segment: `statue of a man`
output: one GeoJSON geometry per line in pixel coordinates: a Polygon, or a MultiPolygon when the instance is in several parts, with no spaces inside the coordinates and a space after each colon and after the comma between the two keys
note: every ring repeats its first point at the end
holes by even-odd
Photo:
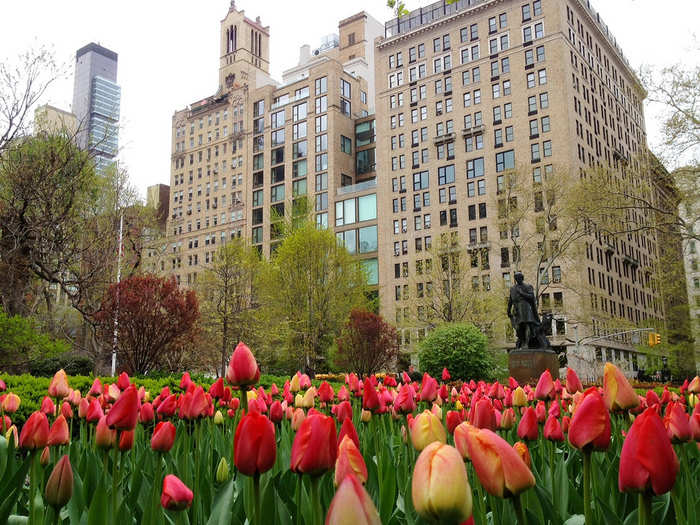
{"type": "Polygon", "coordinates": [[[524,275],[520,272],[515,272],[515,278],[516,284],[510,288],[507,312],[517,336],[517,348],[530,348],[531,343],[537,346],[549,347],[549,344],[541,329],[541,323],[539,318],[537,312],[534,290],[531,285],[524,283],[524,275]]]}

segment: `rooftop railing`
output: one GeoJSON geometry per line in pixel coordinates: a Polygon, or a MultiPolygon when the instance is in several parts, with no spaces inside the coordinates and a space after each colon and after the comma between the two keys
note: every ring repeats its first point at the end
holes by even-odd
{"type": "Polygon", "coordinates": [[[376,177],[353,185],[343,186],[337,188],[337,195],[343,195],[363,191],[369,189],[376,188],[377,184],[376,177]]]}

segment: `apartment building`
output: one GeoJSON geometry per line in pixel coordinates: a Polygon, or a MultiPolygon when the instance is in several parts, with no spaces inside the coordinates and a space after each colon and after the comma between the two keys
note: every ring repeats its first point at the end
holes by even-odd
{"type": "Polygon", "coordinates": [[[245,237],[267,257],[279,243],[278,221],[291,215],[295,209],[311,209],[318,227],[334,228],[349,250],[361,255],[370,275],[370,284],[378,283],[376,194],[373,190],[374,164],[366,161],[373,137],[364,132],[360,168],[356,170],[356,125],[367,129],[373,101],[374,39],[384,32],[381,25],[363,12],[340,21],[337,34],[328,35],[316,50],[302,45],[298,64],[284,72],[281,84],[269,75],[269,27],[249,18],[233,2],[221,24],[220,61],[217,92],[174,113],[172,124],[172,160],[170,206],[167,230],[170,240],[165,270],[175,275],[180,283],[193,286],[200,271],[215,259],[217,249],[232,237],[245,237]]]}
{"type": "MultiPolygon", "coordinates": [[[[427,249],[445,235],[472,255],[472,284],[488,288],[498,279],[511,284],[517,254],[509,254],[509,235],[501,222],[503,180],[510,169],[526,170],[535,186],[547,176],[568,177],[575,181],[587,169],[600,164],[616,168],[622,178],[626,166],[647,150],[642,102],[646,94],[607,26],[586,0],[460,0],[454,3],[437,2],[385,23],[385,36],[376,43],[376,114],[379,228],[379,277],[383,314],[401,326],[409,316],[402,292],[420,270],[427,249]]],[[[605,360],[626,361],[631,374],[639,366],[631,337],[608,337],[620,322],[639,327],[664,316],[652,272],[658,246],[652,233],[637,233],[614,238],[600,234],[592,223],[590,234],[580,248],[581,257],[552,266],[542,280],[548,284],[540,299],[541,311],[553,313],[553,345],[560,350],[573,349],[579,340],[579,360],[598,370],[605,360]]],[[[405,346],[422,337],[424,329],[420,325],[403,329],[405,346]]],[[[433,284],[419,282],[412,295],[433,284]]],[[[523,268],[530,283],[536,277],[523,268]]]]}

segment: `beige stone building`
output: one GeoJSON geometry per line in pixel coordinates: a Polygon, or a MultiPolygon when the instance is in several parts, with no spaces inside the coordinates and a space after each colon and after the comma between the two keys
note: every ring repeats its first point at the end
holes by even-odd
{"type": "MultiPolygon", "coordinates": [[[[220,246],[232,237],[245,237],[267,257],[279,240],[274,221],[305,201],[311,205],[318,227],[331,227],[350,250],[364,258],[371,283],[377,285],[383,315],[401,326],[404,347],[408,349],[426,333],[424,327],[407,325],[406,297],[433,284],[416,282],[427,250],[444,236],[471,255],[473,286],[510,285],[517,265],[510,232],[502,224],[504,176],[513,169],[526,172],[531,188],[550,177],[576,177],[598,163],[622,169],[647,149],[642,102],[646,94],[608,28],[588,2],[579,0],[460,0],[452,4],[439,1],[381,25],[363,12],[340,21],[337,35],[328,35],[317,49],[302,45],[298,64],[284,71],[281,83],[269,76],[269,28],[232,5],[221,23],[218,82],[213,94],[173,114],[172,159],[166,268],[184,285],[192,285],[220,246]]],[[[552,314],[552,343],[589,378],[596,377],[606,359],[620,362],[632,376],[641,365],[634,336],[610,337],[620,327],[643,327],[660,323],[664,314],[652,271],[658,248],[655,236],[643,232],[612,239],[590,226],[590,233],[573,254],[541,269],[541,312],[552,314]]],[[[537,269],[522,268],[531,282],[537,269]]]]}
{"type": "MultiPolygon", "coordinates": [[[[548,176],[577,178],[582,171],[599,163],[621,168],[646,150],[646,137],[642,104],[645,92],[605,23],[585,0],[461,0],[454,3],[437,2],[385,23],[386,36],[376,43],[376,110],[380,260],[379,276],[383,313],[400,324],[407,318],[404,284],[412,282],[425,257],[425,250],[444,234],[456,235],[458,244],[472,254],[474,286],[490,287],[498,279],[510,286],[517,259],[502,221],[504,175],[514,169],[531,173],[530,184],[535,185],[548,176]]],[[[633,337],[606,338],[620,325],[644,327],[664,316],[650,271],[658,248],[653,234],[643,233],[611,238],[597,232],[594,225],[575,259],[567,258],[547,268],[539,308],[553,314],[553,343],[560,351],[569,349],[569,360],[593,378],[606,360],[623,362],[631,374],[639,367],[633,337]]],[[[404,344],[420,339],[423,330],[419,327],[404,329],[404,344]]],[[[522,268],[529,282],[536,278],[534,269],[522,268]]],[[[434,283],[418,283],[425,290],[434,283]]]]}
{"type": "Polygon", "coordinates": [[[79,123],[76,115],[68,111],[46,104],[36,108],[34,123],[36,131],[42,131],[54,133],[63,132],[73,136],[77,133],[79,123]]]}
{"type": "Polygon", "coordinates": [[[275,247],[280,233],[274,224],[281,216],[289,216],[294,208],[311,206],[317,226],[337,228],[339,238],[364,259],[374,285],[377,281],[377,245],[376,198],[373,184],[366,181],[374,176],[374,164],[356,169],[355,148],[356,121],[366,128],[364,120],[373,106],[373,40],[383,33],[383,26],[363,12],[339,22],[338,35],[329,35],[314,51],[307,45],[301,47],[299,63],[284,72],[282,84],[269,76],[269,48],[270,30],[258,19],[252,20],[232,4],[221,23],[220,63],[217,92],[174,113],[172,129],[172,157],[170,208],[167,231],[170,238],[169,257],[164,270],[174,274],[183,285],[194,285],[199,272],[214,259],[218,247],[233,237],[245,237],[267,257],[275,247]]]}

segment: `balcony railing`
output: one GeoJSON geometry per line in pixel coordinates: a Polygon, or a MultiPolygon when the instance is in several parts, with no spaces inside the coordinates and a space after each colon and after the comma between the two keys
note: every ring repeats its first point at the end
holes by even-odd
{"type": "Polygon", "coordinates": [[[374,178],[353,185],[343,186],[337,188],[337,195],[343,195],[363,191],[370,189],[376,188],[377,185],[376,178],[374,178]]]}
{"type": "Polygon", "coordinates": [[[441,0],[432,4],[422,8],[415,9],[408,14],[399,18],[393,19],[385,23],[385,37],[390,38],[400,34],[409,32],[417,28],[447,17],[464,10],[492,0],[459,0],[453,3],[449,3],[445,0],[441,0]]]}

